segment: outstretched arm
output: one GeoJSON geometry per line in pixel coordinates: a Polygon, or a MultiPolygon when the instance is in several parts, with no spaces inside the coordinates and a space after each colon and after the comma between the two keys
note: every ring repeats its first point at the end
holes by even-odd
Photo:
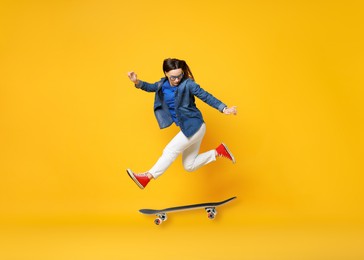
{"type": "Polygon", "coordinates": [[[133,72],[128,72],[128,76],[130,80],[134,83],[136,88],[149,92],[155,92],[158,88],[158,82],[154,83],[155,84],[148,83],[138,79],[136,73],[132,71],[133,72]]]}
{"type": "Polygon", "coordinates": [[[223,113],[227,115],[237,115],[237,106],[227,107],[225,104],[203,89],[196,83],[192,82],[190,86],[191,92],[203,101],[209,105],[216,108],[217,109],[223,113]]]}

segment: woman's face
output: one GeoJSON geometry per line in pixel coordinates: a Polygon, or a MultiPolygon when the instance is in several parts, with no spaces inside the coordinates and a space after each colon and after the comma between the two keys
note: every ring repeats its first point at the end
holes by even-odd
{"type": "Polygon", "coordinates": [[[182,80],[184,75],[182,69],[181,68],[177,69],[171,70],[167,72],[165,72],[165,74],[167,77],[171,86],[178,86],[181,81],[182,80]]]}

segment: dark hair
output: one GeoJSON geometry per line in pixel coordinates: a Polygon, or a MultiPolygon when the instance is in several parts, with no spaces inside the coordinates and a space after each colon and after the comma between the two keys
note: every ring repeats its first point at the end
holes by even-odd
{"type": "Polygon", "coordinates": [[[165,73],[171,70],[178,69],[182,69],[182,70],[184,74],[184,79],[191,78],[193,81],[194,79],[193,75],[189,67],[185,61],[173,58],[168,58],[164,60],[163,65],[163,72],[165,72],[165,73]]]}

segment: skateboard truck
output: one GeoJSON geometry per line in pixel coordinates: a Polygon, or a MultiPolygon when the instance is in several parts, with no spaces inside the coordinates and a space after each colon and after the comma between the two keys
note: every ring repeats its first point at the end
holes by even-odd
{"type": "Polygon", "coordinates": [[[157,217],[154,222],[156,225],[160,225],[162,222],[167,220],[167,214],[165,213],[161,213],[156,215],[157,217]]]}
{"type": "Polygon", "coordinates": [[[214,219],[216,217],[217,213],[216,208],[214,207],[210,208],[205,208],[206,211],[209,219],[214,219]]]}

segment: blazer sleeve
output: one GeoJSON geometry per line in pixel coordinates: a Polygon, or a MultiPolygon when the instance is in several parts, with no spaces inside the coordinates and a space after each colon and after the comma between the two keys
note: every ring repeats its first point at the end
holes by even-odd
{"type": "Polygon", "coordinates": [[[134,85],[136,86],[135,87],[139,89],[143,90],[147,92],[156,92],[158,88],[160,81],[158,82],[156,82],[152,84],[153,83],[148,83],[144,81],[139,80],[139,83],[134,85]]]}
{"type": "Polygon", "coordinates": [[[221,112],[222,112],[225,107],[228,107],[224,103],[202,88],[196,83],[195,82],[191,82],[190,81],[189,86],[191,93],[197,97],[210,106],[215,108],[221,112]]]}

